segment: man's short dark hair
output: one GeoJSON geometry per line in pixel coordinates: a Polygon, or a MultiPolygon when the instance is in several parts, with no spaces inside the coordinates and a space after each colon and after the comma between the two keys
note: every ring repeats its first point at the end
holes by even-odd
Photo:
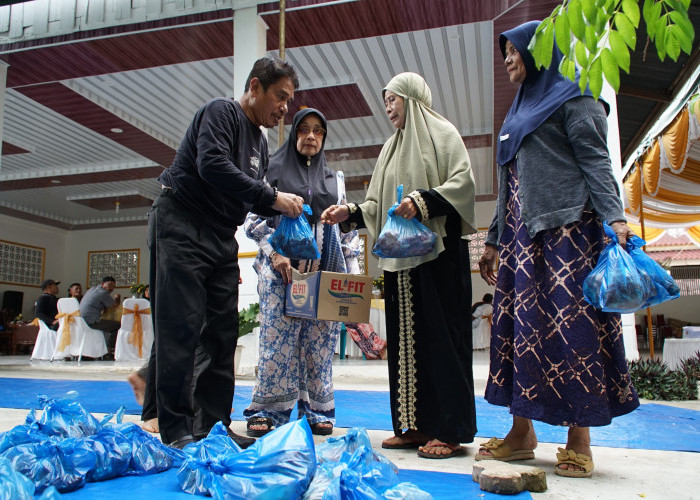
{"type": "Polygon", "coordinates": [[[68,288],[70,289],[71,288],[74,286],[80,286],[82,289],[82,287],[81,283],[76,282],[71,284],[70,284],[68,288]]]}
{"type": "Polygon", "coordinates": [[[292,66],[287,62],[273,56],[264,56],[256,61],[245,83],[245,92],[249,90],[251,79],[258,78],[264,92],[271,86],[281,79],[287,77],[291,79],[295,90],[299,88],[299,80],[296,72],[292,66]]]}
{"type": "Polygon", "coordinates": [[[102,278],[102,283],[109,282],[116,282],[115,278],[110,276],[106,276],[102,278]]]}
{"type": "Polygon", "coordinates": [[[484,295],[482,300],[486,303],[491,303],[493,299],[493,295],[488,293],[484,295]]]}

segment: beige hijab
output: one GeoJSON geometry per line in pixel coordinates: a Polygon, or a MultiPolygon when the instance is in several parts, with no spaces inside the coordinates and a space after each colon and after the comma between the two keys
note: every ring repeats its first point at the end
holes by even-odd
{"type": "MultiPolygon", "coordinates": [[[[384,89],[403,97],[406,120],[404,128],[396,131],[385,144],[381,151],[371,179],[365,201],[360,205],[365,224],[373,239],[378,236],[387,219],[387,211],[396,201],[396,189],[399,184],[404,184],[404,196],[418,189],[433,190],[441,195],[454,207],[461,217],[462,236],[477,232],[475,217],[475,184],[467,151],[459,133],[450,122],[430,108],[432,101],[430,90],[422,77],[414,73],[401,73],[393,78],[384,89]]],[[[421,221],[438,235],[435,251],[425,256],[396,259],[379,258],[379,268],[386,271],[406,270],[435,259],[445,249],[441,239],[446,235],[445,227],[446,215],[421,221]]]]}

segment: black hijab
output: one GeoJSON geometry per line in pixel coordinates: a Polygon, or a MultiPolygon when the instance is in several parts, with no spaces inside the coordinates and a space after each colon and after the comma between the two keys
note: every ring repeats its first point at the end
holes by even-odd
{"type": "Polygon", "coordinates": [[[338,201],[338,192],[336,176],[336,172],[329,168],[325,156],[324,150],[327,133],[324,135],[319,153],[310,158],[299,153],[296,146],[297,140],[297,129],[299,125],[308,114],[315,114],[321,121],[323,128],[327,130],[327,123],[323,114],[314,108],[304,108],[297,112],[294,117],[291,132],[284,144],[270,157],[267,179],[271,186],[277,187],[279,191],[292,193],[302,197],[312,210],[312,215],[307,217],[312,222],[317,221],[324,210],[338,201]]]}

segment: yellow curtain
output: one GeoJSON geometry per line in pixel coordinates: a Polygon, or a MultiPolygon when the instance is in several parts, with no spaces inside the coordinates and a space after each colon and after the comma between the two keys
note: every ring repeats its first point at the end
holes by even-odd
{"type": "MultiPolygon", "coordinates": [[[[700,185],[700,161],[693,159],[689,158],[683,171],[679,176],[688,181],[696,183],[700,185]]],[[[698,188],[700,191],[700,186],[698,188]]]]}
{"type": "MultiPolygon", "coordinates": [[[[664,229],[647,227],[645,223],[645,240],[648,244],[658,239],[662,236],[665,231],[664,229]]],[[[636,234],[641,237],[642,235],[641,225],[635,224],[628,221],[628,225],[632,231],[636,234]]]]}
{"type": "MultiPolygon", "coordinates": [[[[700,206],[700,195],[691,195],[670,190],[664,188],[660,188],[655,198],[658,200],[680,205],[695,206],[700,206]]],[[[700,192],[700,186],[698,186],[698,192],[700,192]]]]}
{"type": "Polygon", "coordinates": [[[694,226],[687,229],[687,233],[691,239],[695,241],[696,243],[700,245],[700,225],[696,226],[694,226]]]}
{"type": "MultiPolygon", "coordinates": [[[[686,157],[686,152],[688,145],[689,117],[688,107],[684,107],[671,124],[662,135],[662,140],[671,171],[678,173],[683,170],[686,157]]],[[[658,179],[658,170],[657,172],[657,181],[658,179]]]]}
{"type": "Polygon", "coordinates": [[[638,215],[641,202],[640,191],[639,185],[641,181],[639,164],[635,164],[635,169],[626,179],[623,184],[629,206],[629,210],[633,215],[638,215]]]}
{"type": "Polygon", "coordinates": [[[686,224],[696,222],[700,223],[700,214],[696,213],[686,214],[660,212],[646,207],[644,209],[644,214],[645,220],[669,224],[686,224]]]}
{"type": "Polygon", "coordinates": [[[655,196],[658,190],[659,185],[660,163],[660,143],[657,139],[649,150],[644,154],[643,159],[642,167],[644,179],[644,187],[647,192],[653,196],[655,196]]]}

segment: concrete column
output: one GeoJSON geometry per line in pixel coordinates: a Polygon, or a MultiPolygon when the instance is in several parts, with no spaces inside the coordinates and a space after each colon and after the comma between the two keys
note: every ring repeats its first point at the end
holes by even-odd
{"type": "Polygon", "coordinates": [[[234,53],[233,94],[235,98],[239,98],[245,91],[245,83],[255,61],[266,54],[266,36],[267,26],[257,14],[257,2],[245,1],[234,1],[234,53]]]}

